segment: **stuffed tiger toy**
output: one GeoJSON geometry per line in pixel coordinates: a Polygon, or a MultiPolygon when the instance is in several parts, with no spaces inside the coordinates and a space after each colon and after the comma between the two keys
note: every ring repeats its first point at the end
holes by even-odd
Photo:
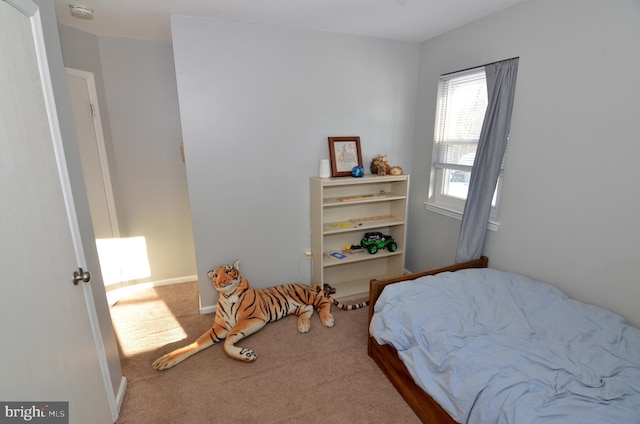
{"type": "Polygon", "coordinates": [[[224,340],[224,352],[233,359],[245,362],[254,362],[258,356],[253,350],[236,346],[239,341],[263,328],[267,323],[276,321],[286,316],[294,314],[298,316],[298,330],[302,333],[309,332],[311,324],[310,320],[315,306],[321,321],[327,327],[334,326],[334,318],[330,311],[332,303],[340,309],[347,310],[359,309],[368,305],[368,301],[357,304],[346,305],[339,302],[327,294],[316,285],[310,286],[302,284],[288,284],[262,289],[254,289],[240,272],[238,260],[232,265],[223,265],[207,273],[219,294],[213,327],[198,338],[195,342],[164,355],[152,363],[155,370],[164,370],[174,366],[200,351],[224,340]]]}

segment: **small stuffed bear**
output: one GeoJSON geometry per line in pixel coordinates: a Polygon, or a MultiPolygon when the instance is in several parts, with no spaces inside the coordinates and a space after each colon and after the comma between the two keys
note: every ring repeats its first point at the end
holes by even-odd
{"type": "Polygon", "coordinates": [[[381,154],[376,157],[374,157],[371,163],[370,168],[372,175],[385,175],[390,173],[391,167],[388,162],[387,156],[381,154]]]}

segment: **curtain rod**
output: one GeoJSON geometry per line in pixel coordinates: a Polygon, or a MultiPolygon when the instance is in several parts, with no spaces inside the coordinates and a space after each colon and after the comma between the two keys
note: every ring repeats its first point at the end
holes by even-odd
{"type": "Polygon", "coordinates": [[[491,62],[481,65],[475,66],[460,70],[446,73],[441,75],[442,76],[446,76],[458,73],[463,72],[482,67],[484,67],[498,63],[502,62],[511,61],[509,60],[519,59],[519,55],[511,58],[497,61],[491,62]]]}

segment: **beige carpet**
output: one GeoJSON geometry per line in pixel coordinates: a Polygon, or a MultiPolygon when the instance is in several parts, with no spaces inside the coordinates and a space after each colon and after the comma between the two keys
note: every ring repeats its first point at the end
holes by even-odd
{"type": "Polygon", "coordinates": [[[230,359],[219,344],[199,353],[173,368],[165,371],[154,371],[150,364],[159,356],[194,339],[209,328],[213,315],[199,315],[197,286],[195,282],[140,290],[126,296],[111,308],[111,312],[121,350],[123,373],[129,381],[117,424],[234,423],[404,423],[419,423],[418,419],[366,353],[367,310],[343,311],[332,308],[336,323],[335,328],[324,328],[314,312],[311,331],[304,335],[297,331],[295,315],[277,322],[269,324],[259,332],[242,341],[239,345],[254,349],[258,355],[256,363],[246,364],[230,359]]]}

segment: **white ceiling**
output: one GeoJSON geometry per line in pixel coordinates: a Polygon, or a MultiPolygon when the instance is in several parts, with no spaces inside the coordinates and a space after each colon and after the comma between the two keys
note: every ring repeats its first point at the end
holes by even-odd
{"type": "Polygon", "coordinates": [[[58,22],[100,36],[167,40],[171,40],[169,15],[176,14],[272,25],[294,28],[336,32],[414,42],[421,42],[525,0],[77,0],[54,0],[58,22]],[[69,7],[70,3],[84,4],[94,9],[94,18],[88,21],[70,16],[69,7]]]}

